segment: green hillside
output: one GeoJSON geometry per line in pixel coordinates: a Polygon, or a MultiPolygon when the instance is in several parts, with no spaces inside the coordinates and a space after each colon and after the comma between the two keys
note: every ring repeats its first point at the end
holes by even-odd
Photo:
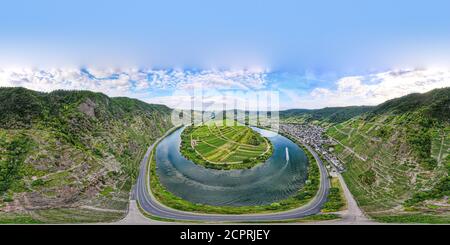
{"type": "Polygon", "coordinates": [[[288,123],[314,123],[326,126],[330,124],[340,123],[367,112],[371,111],[374,108],[370,106],[350,106],[348,107],[329,107],[321,109],[312,110],[304,109],[294,109],[282,111],[281,110],[279,114],[282,121],[288,123]]]}
{"type": "Polygon", "coordinates": [[[434,90],[423,94],[412,94],[386,102],[376,107],[369,113],[351,119],[339,124],[329,127],[326,133],[338,142],[334,147],[335,154],[344,162],[347,169],[343,176],[352,193],[363,210],[376,219],[389,222],[450,222],[450,204],[447,199],[450,194],[450,88],[434,90]]]}
{"type": "Polygon", "coordinates": [[[104,94],[85,91],[56,91],[49,93],[42,93],[20,88],[0,88],[0,223],[18,220],[25,223],[46,222],[88,222],[114,220],[123,216],[127,207],[129,190],[138,173],[138,165],[147,147],[172,126],[170,122],[170,110],[167,106],[147,104],[138,100],[126,98],[110,98],[104,94]]]}

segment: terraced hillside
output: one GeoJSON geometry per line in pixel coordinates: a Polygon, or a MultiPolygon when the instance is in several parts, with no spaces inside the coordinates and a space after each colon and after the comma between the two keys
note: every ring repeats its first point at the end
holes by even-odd
{"type": "Polygon", "coordinates": [[[170,122],[170,109],[164,106],[147,104],[137,100],[125,98],[110,98],[103,94],[84,91],[57,91],[50,93],[41,93],[21,88],[0,88],[0,223],[9,222],[29,223],[88,222],[114,220],[123,217],[127,207],[130,188],[138,173],[138,164],[148,145],[172,126],[170,122]]]}
{"type": "Polygon", "coordinates": [[[343,174],[347,184],[363,210],[379,220],[397,222],[450,222],[450,204],[448,200],[450,193],[450,121],[450,88],[431,91],[425,94],[414,94],[390,101],[377,106],[372,113],[354,118],[342,123],[329,127],[326,134],[336,140],[336,145],[332,146],[336,155],[345,164],[347,171],[343,174]]]}
{"type": "Polygon", "coordinates": [[[249,168],[268,159],[272,153],[272,147],[270,142],[259,134],[248,127],[242,125],[234,126],[218,126],[213,123],[208,125],[196,126],[189,126],[183,131],[181,149],[182,153],[188,158],[199,164],[213,168],[222,169],[249,168]]]}

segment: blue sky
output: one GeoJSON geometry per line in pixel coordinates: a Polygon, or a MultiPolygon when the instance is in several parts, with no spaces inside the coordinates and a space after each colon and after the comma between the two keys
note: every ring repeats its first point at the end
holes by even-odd
{"type": "MultiPolygon", "coordinates": [[[[447,74],[450,58],[450,1],[389,1],[385,0],[371,1],[266,1],[260,0],[192,1],[139,1],[135,0],[123,1],[33,1],[19,0],[2,2],[0,20],[0,86],[25,86],[46,91],[53,87],[93,89],[113,95],[123,95],[135,97],[151,102],[158,102],[155,97],[168,96],[182,85],[192,81],[179,81],[177,77],[171,77],[172,81],[159,82],[150,75],[159,70],[173,75],[174,71],[183,71],[184,80],[204,71],[207,75],[194,76],[194,81],[212,84],[220,83],[223,89],[275,89],[283,93],[284,107],[315,107],[355,104],[372,104],[409,92],[422,92],[437,87],[448,85],[447,74]],[[85,79],[81,68],[105,72],[110,76],[103,80],[90,77],[92,84],[82,83],[85,79]],[[397,70],[405,70],[410,72],[387,85],[385,81],[392,78],[385,75],[397,70]],[[384,96],[378,95],[389,91],[373,87],[373,83],[397,91],[384,96]],[[140,75],[147,74],[147,86],[142,78],[132,80],[131,75],[137,76],[136,70],[142,71],[140,75]],[[344,93],[342,84],[346,81],[351,84],[350,92],[344,93]],[[319,96],[319,91],[329,99],[321,102],[312,95],[319,96]],[[54,75],[39,79],[38,70],[54,75]],[[233,85],[228,88],[223,85],[228,82],[233,85]],[[231,73],[241,71],[241,76],[231,73]],[[398,80],[408,80],[399,84],[398,80]],[[337,99],[329,101],[333,95],[337,99]],[[249,77],[256,81],[247,81],[249,77]]],[[[166,103],[168,97],[158,100],[166,103]]]]}

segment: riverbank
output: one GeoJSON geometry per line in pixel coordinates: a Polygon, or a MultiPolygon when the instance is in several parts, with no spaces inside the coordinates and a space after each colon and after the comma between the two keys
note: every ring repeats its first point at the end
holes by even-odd
{"type": "Polygon", "coordinates": [[[216,206],[194,203],[190,202],[179,197],[170,192],[160,183],[158,175],[156,172],[156,160],[155,156],[157,145],[153,148],[149,161],[150,173],[150,187],[153,194],[158,201],[166,206],[179,210],[200,213],[223,214],[245,214],[282,212],[301,207],[312,201],[315,197],[319,188],[320,182],[320,173],[318,165],[311,153],[300,145],[299,146],[303,148],[309,163],[316,162],[316,164],[309,164],[307,181],[295,194],[288,198],[268,205],[254,206],[216,206]]]}

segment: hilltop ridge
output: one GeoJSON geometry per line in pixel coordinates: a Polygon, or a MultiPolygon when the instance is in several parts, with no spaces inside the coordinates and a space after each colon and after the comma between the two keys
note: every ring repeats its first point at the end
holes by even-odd
{"type": "Polygon", "coordinates": [[[340,123],[345,121],[356,116],[369,112],[375,107],[371,106],[349,106],[347,107],[328,107],[320,109],[291,109],[283,111],[280,111],[280,118],[283,122],[292,123],[314,123],[323,125],[327,125],[336,123],[340,123]]]}

